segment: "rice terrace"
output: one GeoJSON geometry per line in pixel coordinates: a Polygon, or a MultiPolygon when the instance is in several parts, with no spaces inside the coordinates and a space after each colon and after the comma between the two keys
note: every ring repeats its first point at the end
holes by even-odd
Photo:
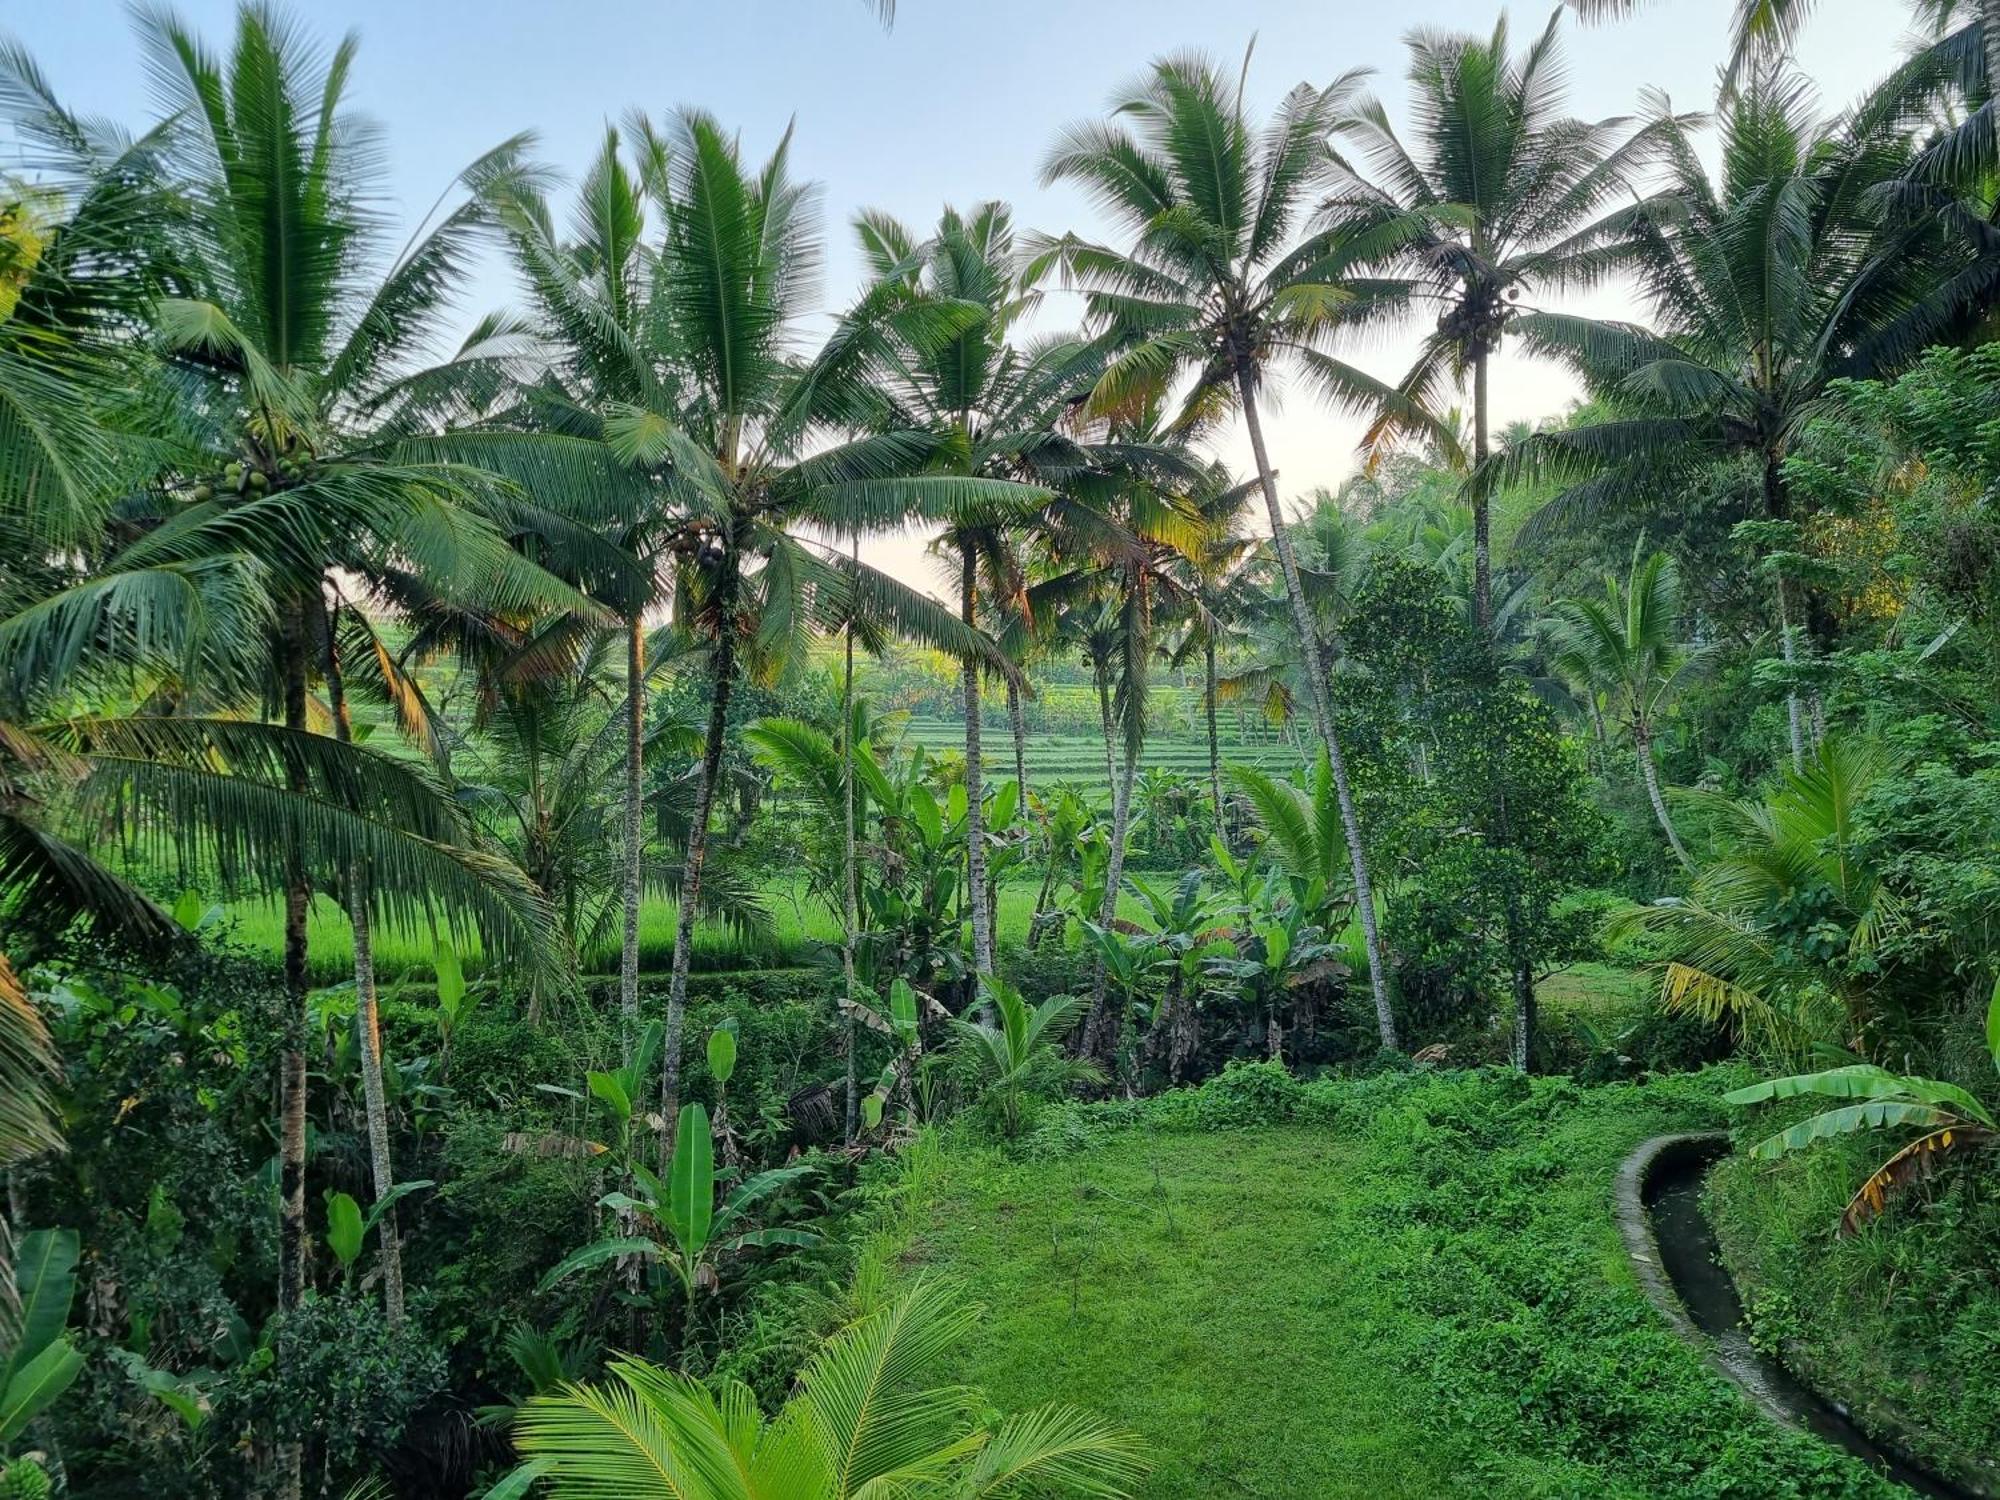
{"type": "Polygon", "coordinates": [[[760,0],[396,6],[377,0],[79,0],[6,14],[0,58],[0,1500],[975,1500],[1883,1500],[2000,1494],[2000,0],[1415,0],[1409,5],[760,0]]]}

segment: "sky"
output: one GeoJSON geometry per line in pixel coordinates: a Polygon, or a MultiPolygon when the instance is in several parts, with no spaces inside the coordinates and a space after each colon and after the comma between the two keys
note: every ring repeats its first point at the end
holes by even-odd
{"type": "MultiPolygon", "coordinates": [[[[815,326],[828,327],[862,275],[850,224],[859,209],[884,209],[921,231],[946,203],[1011,202],[1019,229],[1108,233],[1078,188],[1039,185],[1042,160],[1063,125],[1101,114],[1107,99],[1157,55],[1196,49],[1237,66],[1254,38],[1247,83],[1257,117],[1300,80],[1321,84],[1361,66],[1399,126],[1403,122],[1405,35],[1412,27],[1488,33],[1500,11],[1491,0],[904,0],[886,31],[859,0],[317,0],[296,10],[327,42],[351,28],[362,42],[349,99],[384,128],[389,159],[386,213],[412,226],[465,165],[502,139],[532,129],[540,158],[576,176],[611,124],[635,106],[657,117],[697,104],[741,132],[746,153],[760,161],[792,122],[794,173],[821,184],[826,263],[815,326]]],[[[1592,119],[1633,112],[1642,86],[1664,90],[1681,111],[1708,107],[1725,50],[1730,0],[1655,0],[1634,18],[1593,28],[1562,20],[1572,111],[1592,119]]],[[[143,126],[155,116],[140,49],[120,0],[0,0],[0,31],[25,44],[70,108],[143,126]]],[[[1885,74],[1903,50],[1910,19],[1899,0],[1819,0],[1797,53],[1830,113],[1885,74]]],[[[1266,419],[1268,442],[1288,498],[1336,484],[1354,471],[1359,421],[1327,412],[1300,391],[1266,419]]],[[[1491,380],[1496,428],[1561,412],[1576,392],[1561,371],[1502,353],[1491,380]]],[[[918,584],[940,587],[920,536],[864,543],[864,557],[918,584]]],[[[513,299],[505,268],[495,259],[473,277],[462,308],[464,325],[513,299]]],[[[1369,372],[1394,379],[1414,348],[1407,333],[1344,351],[1369,372]]],[[[177,9],[220,49],[227,45],[234,0],[185,0],[177,9]]],[[[1600,314],[1644,318],[1627,294],[1613,287],[1573,306],[1600,314]]],[[[1512,6],[1508,18],[1517,49],[1548,21],[1547,5],[1512,6]]],[[[1074,298],[1055,296],[1039,314],[1045,327],[1063,327],[1080,314],[1074,298]]],[[[1238,431],[1217,438],[1218,455],[1247,473],[1249,444],[1238,431]]]]}

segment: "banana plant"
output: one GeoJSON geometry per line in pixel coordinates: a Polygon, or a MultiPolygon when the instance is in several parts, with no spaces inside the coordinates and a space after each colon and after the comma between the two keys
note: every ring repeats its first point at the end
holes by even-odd
{"type": "Polygon", "coordinates": [[[1282,1002],[1305,987],[1347,974],[1344,949],[1327,942],[1321,929],[1310,921],[1305,905],[1287,901],[1275,910],[1267,909],[1255,917],[1228,953],[1220,953],[1205,960],[1204,967],[1209,974],[1241,984],[1252,1004],[1261,1006],[1265,1013],[1267,1051],[1272,1060],[1281,1060],[1283,1039],[1282,1002]]]}
{"type": "Polygon", "coordinates": [[[898,977],[891,982],[886,1015],[858,1000],[851,1003],[851,1014],[865,1026],[889,1037],[895,1046],[873,1090],[860,1101],[864,1119],[870,1130],[880,1127],[885,1108],[892,1098],[901,1097],[906,1125],[914,1127],[916,1115],[915,1102],[916,1075],[922,1059],[922,1037],[917,993],[905,979],[898,977]]]}
{"type": "Polygon", "coordinates": [[[376,1230],[392,1207],[402,1198],[436,1185],[434,1180],[399,1181],[364,1213],[356,1199],[344,1191],[329,1192],[326,1196],[326,1243],[342,1273],[343,1289],[351,1285],[354,1269],[370,1231],[376,1230]]]}
{"type": "Polygon", "coordinates": [[[1040,842],[1044,864],[1043,878],[1030,919],[1028,945],[1031,951],[1037,948],[1047,929],[1066,927],[1067,917],[1050,911],[1050,900],[1056,884],[1093,820],[1092,810],[1073,788],[1059,785],[1043,798],[1030,799],[1040,826],[1040,842]]]}
{"type": "Polygon", "coordinates": [[[734,1072],[738,1056],[738,1025],[734,1017],[728,1017],[711,1032],[706,1045],[706,1060],[710,1075],[716,1086],[717,1098],[714,1131],[725,1167],[735,1165],[738,1153],[734,1135],[729,1124],[727,1100],[727,1086],[734,1072]]]}
{"type": "Polygon", "coordinates": [[[596,1100],[608,1140],[601,1144],[621,1161],[632,1157],[632,1133],[635,1119],[643,1119],[640,1104],[663,1044],[664,1028],[657,1019],[646,1024],[630,1057],[619,1068],[587,1071],[586,1087],[590,1096],[596,1100]]]}
{"type": "Polygon", "coordinates": [[[1163,1044],[1168,1052],[1168,1073],[1174,1084],[1182,1081],[1199,1047],[1198,995],[1211,959],[1236,956],[1236,946],[1230,929],[1219,925],[1224,903],[1206,889],[1206,871],[1186,871],[1169,895],[1134,875],[1126,881],[1143,911],[1138,924],[1146,929],[1142,940],[1156,953],[1156,965],[1165,972],[1165,992],[1147,1037],[1147,1052],[1154,1055],[1163,1044]]]}
{"type": "Polygon", "coordinates": [[[716,1199],[719,1183],[709,1118],[702,1104],[690,1103],[680,1110],[673,1158],[664,1181],[635,1160],[630,1166],[638,1193],[612,1192],[601,1197],[600,1204],[645,1227],[647,1232],[594,1241],[565,1257],[541,1279],[536,1290],[545,1291],[581,1270],[630,1255],[663,1264],[681,1285],[692,1313],[699,1293],[720,1288],[717,1266],[721,1256],[754,1248],[815,1246],[822,1240],[816,1233],[784,1227],[752,1227],[753,1211],[817,1169],[809,1164],[780,1168],[754,1175],[733,1188],[718,1206],[716,1199]]]}
{"type": "Polygon", "coordinates": [[[75,1381],[85,1362],[65,1331],[76,1283],[79,1237],[74,1230],[35,1230],[22,1236],[14,1264],[14,1302],[0,1326],[0,1335],[11,1335],[0,1351],[0,1455],[4,1455],[29,1426],[75,1381]]]}
{"type": "Polygon", "coordinates": [[[1006,1135],[1018,1133],[1023,1097],[1036,1078],[1055,1088],[1073,1082],[1101,1082],[1103,1074],[1090,1062],[1065,1057],[1060,1044],[1087,1007],[1082,996],[1053,996],[1034,1006],[1027,1005],[1016,986],[996,976],[983,976],[982,989],[994,1012],[997,1025],[953,1017],[951,1025],[977,1063],[986,1095],[1000,1106],[1006,1135]]]}
{"type": "MultiPolygon", "coordinates": [[[[1947,1082],[1900,1074],[1869,1064],[1854,1064],[1818,1072],[1769,1079],[1723,1095],[1727,1104],[1745,1106],[1805,1096],[1849,1101],[1811,1116],[1751,1146],[1752,1159],[1776,1159],[1829,1138],[1882,1128],[1913,1127],[1922,1133],[1888,1157],[1868,1175],[1847,1204],[1839,1222],[1839,1235],[1846,1237],[1885,1211],[1891,1200],[1931,1172],[1945,1154],[1993,1146],[2000,1137],[1993,1112],[1971,1092],[1947,1082]]],[[[1986,1039],[1993,1067],[2000,1074],[2000,980],[1996,980],[1986,1019],[1986,1039]]]]}

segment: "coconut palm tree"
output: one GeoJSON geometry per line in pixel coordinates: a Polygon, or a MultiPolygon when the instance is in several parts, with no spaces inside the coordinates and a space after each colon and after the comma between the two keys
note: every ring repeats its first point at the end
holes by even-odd
{"type": "MultiPolygon", "coordinates": [[[[1018,247],[1009,208],[989,201],[966,213],[947,208],[929,239],[921,240],[886,214],[864,214],[857,227],[876,282],[871,297],[875,320],[867,329],[866,367],[888,408],[881,420],[930,432],[955,473],[1025,481],[1056,491],[1101,463],[1104,454],[1076,431],[1069,412],[1102,365],[1098,351],[1077,338],[1020,341],[1016,324],[1039,304],[1038,269],[1018,247]]],[[[992,618],[1003,634],[1025,615],[1022,540],[1029,531],[1072,526],[1083,517],[1057,493],[1039,501],[1021,491],[986,509],[956,514],[936,541],[937,549],[956,565],[961,620],[969,628],[992,618]]],[[[981,672],[969,660],[962,667],[967,815],[968,893],[986,890],[981,672]]],[[[993,935],[983,900],[971,901],[974,972],[992,973],[993,935]]]]}
{"type": "Polygon", "coordinates": [[[537,1474],[557,1497],[615,1494],[642,1500],[856,1500],[862,1496],[896,1494],[919,1500],[1068,1493],[1114,1498],[1129,1494],[1146,1469],[1133,1438],[1070,1407],[1048,1406],[986,1426],[983,1396],[971,1388],[926,1386],[922,1379],[976,1323],[980,1309],[943,1281],[927,1280],[834,1335],[807,1366],[782,1410],[765,1418],[749,1388],[731,1381],[720,1389],[629,1357],[613,1361],[608,1381],[530,1398],[514,1421],[514,1441],[529,1462],[517,1474],[537,1474]]]}
{"type": "MultiPolygon", "coordinates": [[[[1519,296],[1597,280],[1605,256],[1590,231],[1594,219],[1629,196],[1630,177],[1645,161],[1660,124],[1631,133],[1624,118],[1587,122],[1563,113],[1564,73],[1558,47],[1559,11],[1520,56],[1513,56],[1504,15],[1489,37],[1418,30],[1408,36],[1412,131],[1408,142],[1398,135],[1379,100],[1363,99],[1341,118],[1339,130],[1356,143],[1376,177],[1372,182],[1351,171],[1323,206],[1321,220],[1376,248],[1383,269],[1407,275],[1412,306],[1437,307],[1436,322],[1397,388],[1401,399],[1435,412],[1470,379],[1473,399],[1472,464],[1484,464],[1489,456],[1489,368],[1519,296]]],[[[1474,596],[1480,627],[1490,630],[1492,618],[1489,503],[1486,491],[1473,495],[1474,596]]],[[[1366,443],[1376,451],[1400,426],[1394,408],[1376,416],[1366,443]]],[[[1456,434],[1446,430],[1449,457],[1456,458],[1456,434]]]]}
{"type": "MultiPolygon", "coordinates": [[[[1720,109],[1721,171],[1712,179],[1684,122],[1662,114],[1655,123],[1669,178],[1663,190],[1601,220],[1595,232],[1614,262],[1634,273],[1656,319],[1657,330],[1542,311],[1521,314],[1511,323],[1528,349],[1569,363],[1605,401],[1606,419],[1537,433],[1512,446],[1474,486],[1535,472],[1570,482],[1524,523],[1523,542],[1613,509],[1672,502],[1693,477],[1730,458],[1754,474],[1746,508],[1775,523],[1801,523],[1783,463],[1836,379],[1889,375],[1983,304],[2000,280],[2000,247],[1964,238],[1948,219],[1900,213],[1884,188],[1908,174],[1916,147],[1866,104],[1830,126],[1815,119],[1803,80],[1765,70],[1720,109]]],[[[1781,572],[1776,592],[1780,633],[1787,661],[1795,657],[1795,591],[1781,572]]],[[[1805,591],[1807,636],[1824,641],[1833,628],[1823,601],[1805,591]]],[[[1805,757],[1792,693],[1794,760],[1805,757]]]]}
{"type": "Polygon", "coordinates": [[[1331,756],[1341,798],[1378,1009],[1387,1012],[1387,972],[1378,933],[1365,849],[1330,708],[1324,649],[1305,595],[1262,428],[1260,400],[1281,366],[1293,368],[1322,399],[1350,408],[1387,410],[1414,429],[1427,418],[1397,392],[1328,352],[1342,332],[1378,319],[1397,304],[1401,286],[1357,273],[1368,247],[1330,228],[1296,232],[1329,163],[1325,140],[1357,93],[1358,75],[1350,72],[1325,89],[1297,87],[1261,131],[1247,117],[1241,81],[1232,86],[1208,59],[1182,56],[1163,59],[1113,100],[1116,122],[1088,122],[1068,128],[1043,166],[1044,181],[1080,181],[1133,238],[1127,251],[1066,237],[1050,243],[1046,252],[1086,289],[1092,316],[1122,348],[1093,389],[1092,404],[1101,411],[1139,412],[1183,375],[1193,376],[1174,425],[1184,433],[1198,432],[1234,409],[1248,430],[1306,680],[1313,727],[1331,756]]]}
{"type": "Polygon", "coordinates": [[[801,361],[794,348],[816,258],[811,190],[789,176],[789,135],[759,169],[745,164],[736,141],[706,114],[684,110],[666,138],[641,121],[633,126],[658,166],[641,177],[663,223],[657,258],[660,370],[646,402],[615,405],[602,422],[606,447],[622,465],[665,475],[677,512],[669,530],[675,622],[707,649],[712,688],[681,889],[663,1055],[663,1119],[676,1119],[688,969],[709,844],[708,828],[731,695],[740,667],[773,677],[819,629],[841,629],[850,619],[885,637],[893,633],[1010,671],[989,639],[921,593],[799,533],[804,527],[846,537],[923,518],[947,520],[1044,504],[1049,491],[965,470],[949,461],[949,435],[891,422],[858,377],[875,304],[858,309],[814,359],[801,361]],[[832,433],[866,424],[867,436],[811,447],[832,433]]]}
{"type": "Polygon", "coordinates": [[[1644,554],[1636,547],[1625,582],[1606,575],[1602,599],[1570,598],[1555,605],[1560,633],[1555,668],[1593,694],[1608,694],[1613,709],[1631,735],[1644,787],[1666,840],[1684,869],[1694,865],[1673,823],[1661,791],[1652,746],[1657,727],[1702,657],[1680,641],[1680,576],[1675,562],[1663,552],[1644,554]]]}

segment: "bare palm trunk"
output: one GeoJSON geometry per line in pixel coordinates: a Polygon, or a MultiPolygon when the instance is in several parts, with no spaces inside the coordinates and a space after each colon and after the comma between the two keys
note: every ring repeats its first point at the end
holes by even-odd
{"type": "MultiPolygon", "coordinates": [[[[1134,746],[1126,745],[1122,772],[1114,787],[1113,820],[1106,872],[1106,885],[1099,912],[1099,925],[1108,929],[1116,919],[1118,899],[1122,885],[1126,847],[1130,829],[1132,794],[1138,756],[1134,746]]],[[[1121,1018],[1112,1014],[1108,973],[1101,955],[1096,962],[1092,1005],[1085,1026],[1082,1045],[1085,1058],[1107,1059],[1115,1048],[1121,1018]]]]}
{"type": "Polygon", "coordinates": [[[624,775],[623,928],[620,968],[620,1013],[623,1030],[623,1053],[628,1062],[638,1034],[638,987],[640,908],[642,889],[642,764],[644,717],[644,641],[642,616],[636,609],[628,623],[627,656],[628,692],[624,775]]]}
{"type": "Polygon", "coordinates": [[[727,607],[720,611],[722,621],[714,650],[711,711],[699,774],[680,893],[668,1001],[662,1066],[663,1160],[670,1160],[678,1112],[682,1043],[688,979],[702,879],[709,843],[708,827],[725,741],[728,706],[733,688],[735,646],[732,613],[727,607]]]}
{"type": "Polygon", "coordinates": [[[1538,1020],[1538,1007],[1533,970],[1526,961],[1517,961],[1514,966],[1513,981],[1515,1000],[1513,1063],[1523,1073],[1531,1071],[1533,1046],[1538,1020]]]}
{"type": "Polygon", "coordinates": [[[1694,865],[1675,828],[1664,800],[1651,750],[1650,730],[1637,727],[1634,734],[1634,745],[1644,785],[1656,817],[1673,852],[1683,867],[1692,870],[1694,865]]]}
{"type": "MultiPolygon", "coordinates": [[[[1784,481],[1779,454],[1768,451],[1764,456],[1762,483],[1767,517],[1776,520],[1789,519],[1789,498],[1784,481]]],[[[1788,583],[1781,572],[1776,577],[1776,598],[1783,658],[1788,668],[1796,666],[1796,650],[1789,615],[1788,583]]],[[[1787,705],[1790,746],[1795,771],[1802,770],[1804,761],[1804,740],[1801,704],[1795,686],[1788,688],[1787,705]]]]}
{"type": "MultiPolygon", "coordinates": [[[[992,933],[986,898],[986,855],[984,846],[981,699],[978,661],[968,654],[962,668],[965,727],[966,835],[966,905],[970,908],[974,977],[993,973],[992,933]]],[[[962,552],[961,618],[969,628],[975,625],[977,556],[968,543],[962,552]]]]}
{"type": "MultiPolygon", "coordinates": [[[[307,920],[312,892],[308,875],[295,848],[288,856],[285,870],[283,972],[285,999],[279,1081],[280,1107],[279,1157],[280,1221],[278,1303],[281,1313],[301,1306],[305,1295],[307,1244],[305,1194],[308,1069],[306,1051],[307,1017],[307,920]]],[[[282,707],[284,727],[295,735],[306,733],[307,625],[305,601],[301,597],[286,605],[281,643],[282,707]]],[[[294,1500],[302,1493],[304,1452],[299,1442],[282,1442],[275,1451],[279,1500],[294,1500]]],[[[287,770],[288,790],[302,797],[308,790],[301,765],[287,770]]],[[[287,1360],[289,1335],[281,1335],[278,1359],[287,1360]]]]}
{"type": "Polygon", "coordinates": [[[1024,706],[1018,684],[1009,681],[1007,688],[1009,714],[1013,739],[1018,801],[1024,815],[1027,807],[1029,788],[1026,766],[1026,747],[1027,731],[1024,706]]]}
{"type": "Polygon", "coordinates": [[[1093,663],[1093,674],[1100,704],[1101,731],[1103,740],[1107,785],[1115,786],[1117,778],[1114,757],[1114,744],[1115,738],[1112,717],[1110,688],[1107,676],[1101,663],[1093,663]]]}
{"type": "MultiPolygon", "coordinates": [[[[854,634],[851,620],[845,633],[845,667],[843,681],[842,777],[843,823],[844,940],[842,947],[844,992],[843,1035],[845,1051],[844,1142],[851,1147],[857,1135],[859,1119],[858,1029],[854,1012],[856,979],[855,952],[859,928],[856,823],[853,769],[854,679],[854,634]]],[[[858,564],[858,539],[855,545],[858,564]]]]}
{"type": "MultiPolygon", "coordinates": [[[[1490,531],[1490,506],[1486,490],[1483,485],[1475,491],[1473,502],[1474,540],[1474,587],[1476,615],[1482,634],[1490,637],[1492,628],[1490,531]]],[[[1483,467],[1489,455],[1488,354],[1482,346],[1476,356],[1474,374],[1475,467],[1483,467]]]]}
{"type": "Polygon", "coordinates": [[[1211,791],[1215,833],[1227,844],[1229,835],[1225,820],[1223,796],[1220,775],[1219,744],[1216,709],[1217,673],[1215,644],[1212,636],[1205,641],[1205,695],[1204,699],[1211,791]]]}
{"type": "MultiPolygon", "coordinates": [[[[381,1204],[390,1196],[394,1183],[381,1048],[376,976],[373,955],[366,873],[358,863],[347,868],[347,905],[352,931],[357,1013],[356,1018],[374,1201],[381,1204]]],[[[390,1327],[400,1327],[404,1316],[404,1286],[396,1212],[392,1205],[383,1211],[378,1234],[378,1255],[382,1273],[385,1310],[390,1327]]],[[[327,680],[337,738],[343,743],[353,743],[352,726],[338,651],[336,624],[328,626],[327,680]]]]}
{"type": "Polygon", "coordinates": [[[1342,751],[1332,725],[1324,658],[1318,633],[1303,588],[1263,436],[1252,376],[1248,366],[1238,365],[1238,385],[1272,532],[1304,657],[1315,727],[1328,754],[1348,848],[1358,914],[1361,922],[1381,1045],[1394,1051],[1398,1045],[1394,1018],[1387,995],[1387,978],[1366,855],[1342,751]]]}

